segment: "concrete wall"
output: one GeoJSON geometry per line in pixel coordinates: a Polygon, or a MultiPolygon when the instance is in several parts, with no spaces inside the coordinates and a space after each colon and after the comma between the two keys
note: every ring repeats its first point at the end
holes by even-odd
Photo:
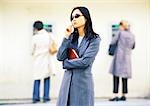
{"type": "MultiPolygon", "coordinates": [[[[150,96],[150,70],[149,66],[150,52],[149,46],[150,38],[150,7],[149,0],[96,0],[90,2],[77,0],[76,2],[65,0],[60,2],[56,1],[47,1],[47,0],[36,2],[33,0],[29,1],[13,0],[11,1],[7,0],[3,0],[0,4],[0,45],[1,43],[0,50],[1,50],[0,55],[0,99],[28,98],[32,98],[32,89],[33,85],[32,72],[31,68],[32,66],[32,59],[30,53],[31,47],[32,25],[35,20],[41,20],[46,23],[52,23],[54,26],[54,37],[57,42],[59,46],[62,39],[64,35],[64,31],[66,27],[70,22],[69,17],[70,17],[70,13],[73,7],[81,5],[89,8],[93,21],[93,25],[95,32],[99,33],[102,39],[99,52],[94,64],[93,68],[93,72],[95,84],[95,97],[108,97],[112,95],[112,76],[108,72],[112,57],[108,56],[107,53],[108,45],[110,41],[111,37],[111,24],[118,22],[123,19],[125,19],[129,21],[131,25],[131,31],[135,34],[136,38],[136,47],[132,54],[133,72],[133,78],[129,80],[129,97],[145,97],[150,96]]],[[[61,63],[57,61],[54,56],[54,62],[56,66],[57,75],[54,77],[52,77],[51,88],[51,97],[55,99],[58,95],[59,89],[62,79],[63,74],[63,70],[61,67],[61,63]]]]}

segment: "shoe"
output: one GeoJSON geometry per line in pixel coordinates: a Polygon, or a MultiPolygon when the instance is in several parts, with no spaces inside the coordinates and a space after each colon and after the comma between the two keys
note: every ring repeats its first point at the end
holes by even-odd
{"type": "Polygon", "coordinates": [[[119,101],[119,98],[118,97],[114,97],[114,98],[109,99],[109,101],[119,101]]]}
{"type": "Polygon", "coordinates": [[[38,99],[33,99],[33,103],[36,103],[41,101],[38,99]]]}
{"type": "Polygon", "coordinates": [[[123,96],[119,98],[119,101],[126,101],[126,97],[124,96],[123,96]]]}
{"type": "Polygon", "coordinates": [[[49,102],[51,99],[43,99],[43,103],[49,102]]]}

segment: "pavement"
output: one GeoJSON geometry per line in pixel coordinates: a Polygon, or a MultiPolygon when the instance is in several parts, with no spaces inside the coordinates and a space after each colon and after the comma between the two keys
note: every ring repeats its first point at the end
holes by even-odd
{"type": "MultiPolygon", "coordinates": [[[[93,106],[150,106],[150,99],[138,98],[132,98],[126,100],[128,101],[119,101],[115,102],[117,101],[113,102],[107,100],[109,99],[105,99],[97,98],[99,99],[95,99],[95,105],[93,106]]],[[[56,106],[56,99],[52,99],[50,102],[42,103],[44,102],[39,102],[35,104],[33,104],[31,99],[19,100],[15,99],[17,100],[0,100],[0,105],[5,106],[56,106]]]]}

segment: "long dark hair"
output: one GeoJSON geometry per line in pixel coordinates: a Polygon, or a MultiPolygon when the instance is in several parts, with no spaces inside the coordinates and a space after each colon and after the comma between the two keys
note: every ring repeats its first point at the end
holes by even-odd
{"type": "MultiPolygon", "coordinates": [[[[86,38],[91,39],[98,36],[98,34],[97,34],[93,31],[92,22],[89,11],[86,7],[79,6],[81,7],[75,7],[72,11],[70,17],[71,22],[73,20],[72,16],[72,12],[73,14],[74,10],[79,9],[81,13],[82,13],[86,20],[84,31],[85,33],[85,37],[88,37],[86,38]]],[[[73,36],[73,40],[77,39],[79,36],[77,28],[74,28],[73,36]]]]}

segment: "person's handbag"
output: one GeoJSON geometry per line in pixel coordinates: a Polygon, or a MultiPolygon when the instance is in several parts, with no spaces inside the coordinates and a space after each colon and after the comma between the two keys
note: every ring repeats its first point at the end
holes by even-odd
{"type": "Polygon", "coordinates": [[[118,45],[118,41],[120,37],[120,32],[119,35],[118,39],[115,44],[110,44],[109,46],[108,53],[111,57],[112,56],[115,54],[116,49],[118,45]]]}
{"type": "Polygon", "coordinates": [[[108,49],[109,55],[113,56],[115,53],[115,51],[117,47],[117,43],[113,44],[110,44],[109,47],[109,51],[108,49]]]}
{"type": "Polygon", "coordinates": [[[50,47],[49,52],[51,55],[55,55],[53,54],[57,53],[57,47],[55,42],[53,40],[53,42],[50,47]]]}

